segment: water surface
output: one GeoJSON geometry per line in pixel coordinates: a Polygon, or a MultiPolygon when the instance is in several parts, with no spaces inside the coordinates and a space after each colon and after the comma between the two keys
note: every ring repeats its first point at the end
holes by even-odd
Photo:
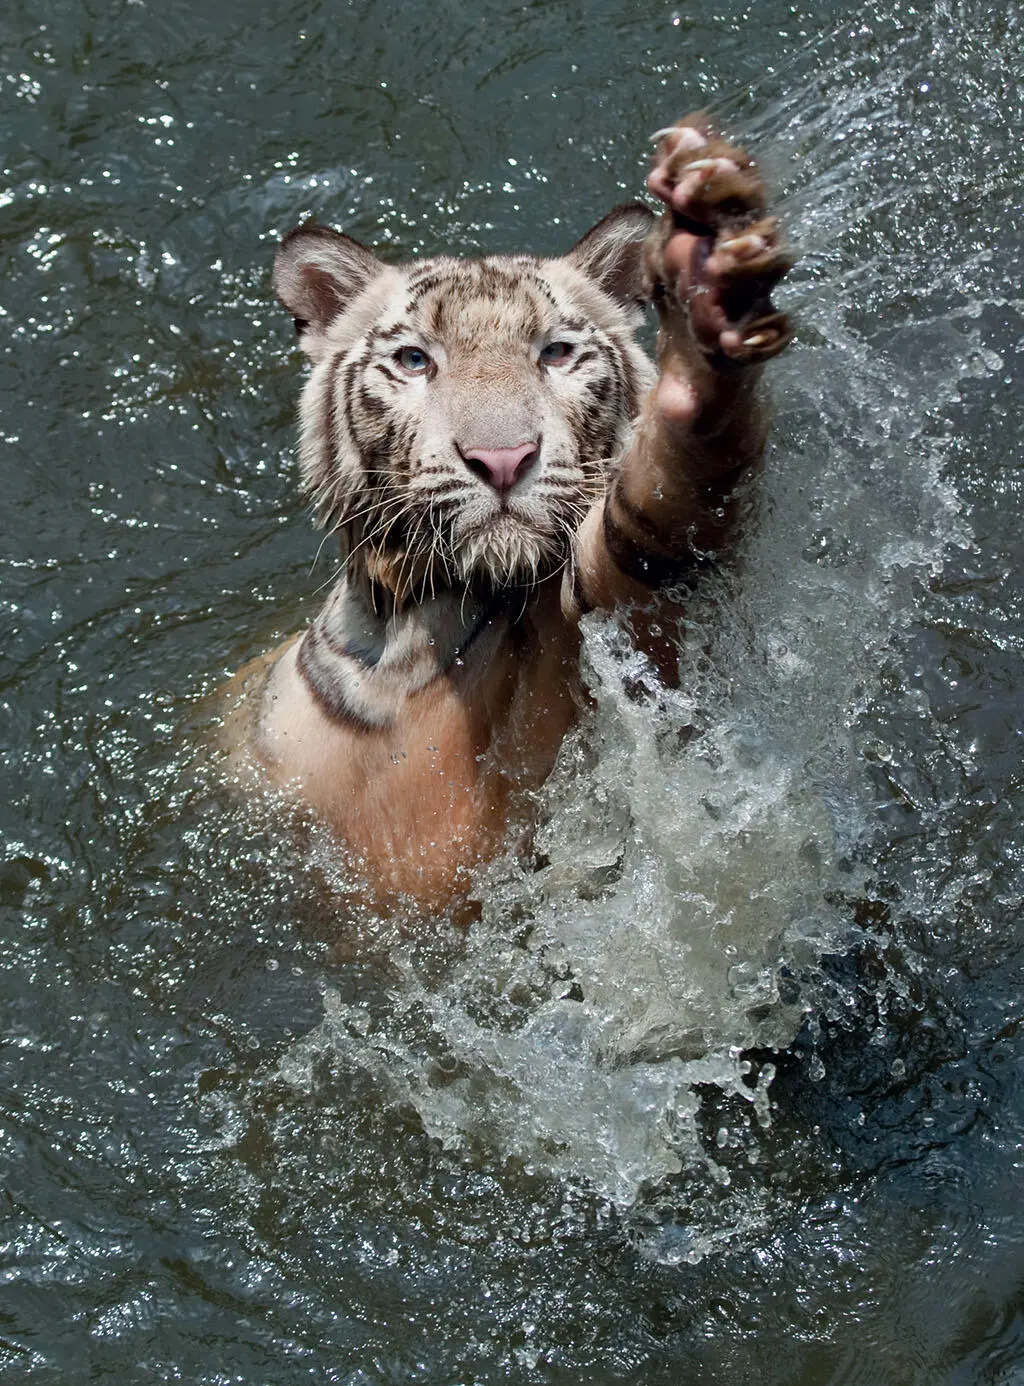
{"type": "Polygon", "coordinates": [[[1024,892],[1018,693],[1024,620],[1019,554],[1021,12],[996,4],[683,6],[588,3],[295,4],[47,0],[0,19],[3,475],[2,661],[0,1183],[0,1361],[10,1381],[456,1383],[861,1383],[1019,1386],[1024,1379],[1020,905],[1024,892]],[[231,798],[203,768],[208,697],[241,662],[301,625],[333,571],[298,496],[292,425],[302,362],[268,284],[275,238],[311,213],[394,255],[563,248],[642,183],[646,134],[704,104],[759,151],[803,258],[788,291],[801,339],[772,372],[777,419],[765,487],[738,566],[696,597],[680,692],[664,691],[610,622],[589,622],[584,659],[596,707],[545,791],[537,862],[499,861],[482,885],[485,919],[468,936],[353,917],[336,851],[309,827],[231,798]]]}

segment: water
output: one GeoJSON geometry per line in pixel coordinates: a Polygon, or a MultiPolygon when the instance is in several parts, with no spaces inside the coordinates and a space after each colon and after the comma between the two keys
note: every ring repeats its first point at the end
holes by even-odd
{"type": "Polygon", "coordinates": [[[1021,13],[999,5],[749,6],[410,5],[98,4],[47,1],[2,17],[3,461],[1,904],[0,1365],[9,1381],[456,1383],[860,1383],[1018,1386],[1024,1379],[1020,903],[1024,895],[1018,694],[1024,621],[1018,517],[1021,13]],[[536,861],[490,868],[483,921],[464,936],[440,924],[373,920],[345,895],[345,869],[314,827],[226,795],[206,765],[210,697],[232,669],[300,624],[330,574],[298,499],[291,429],[301,363],[268,284],[274,238],[310,212],[396,254],[562,247],[641,183],[644,136],[674,114],[711,102],[770,169],[802,258],[786,296],[801,318],[800,342],[773,370],[776,425],[766,484],[737,569],[700,592],[679,693],[664,690],[610,622],[588,621],[584,667],[596,704],[543,794],[536,861]]]}

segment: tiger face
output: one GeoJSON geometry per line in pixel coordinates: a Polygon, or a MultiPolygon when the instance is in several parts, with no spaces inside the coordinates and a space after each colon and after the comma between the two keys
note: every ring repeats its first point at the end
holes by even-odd
{"type": "Polygon", "coordinates": [[[564,565],[584,512],[605,486],[608,468],[626,446],[643,391],[653,380],[653,369],[634,339],[643,295],[641,251],[654,215],[639,203],[612,212],[562,258],[496,257],[467,262],[443,256],[390,267],[352,239],[320,226],[301,226],[284,240],[275,263],[275,290],[295,321],[313,368],[300,403],[302,474],[320,523],[339,530],[350,562],[358,561],[398,593],[485,581],[496,586],[536,582],[564,565]]]}

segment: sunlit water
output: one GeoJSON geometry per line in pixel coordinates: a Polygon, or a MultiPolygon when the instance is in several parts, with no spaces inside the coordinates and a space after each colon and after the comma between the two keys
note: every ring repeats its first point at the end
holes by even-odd
{"type": "Polygon", "coordinates": [[[995,5],[691,9],[620,4],[296,6],[47,3],[1,21],[4,440],[2,994],[0,1356],[5,1379],[222,1382],[957,1383],[1024,1382],[1020,902],[1024,898],[1018,693],[1024,618],[1018,560],[1022,28],[1018,11],[995,5]],[[291,431],[301,365],[267,282],[275,237],[311,212],[394,254],[562,247],[642,182],[644,137],[675,114],[710,103],[767,165],[802,260],[784,294],[801,321],[799,343],[771,371],[777,418],[767,473],[737,564],[693,598],[679,691],[665,690],[612,621],[588,617],[583,659],[594,705],[542,795],[534,858],[498,861],[480,880],[484,919],[465,935],[437,922],[368,919],[347,896],[344,863],[315,827],[231,798],[205,764],[211,695],[234,667],[302,624],[331,573],[298,499],[291,431]]]}

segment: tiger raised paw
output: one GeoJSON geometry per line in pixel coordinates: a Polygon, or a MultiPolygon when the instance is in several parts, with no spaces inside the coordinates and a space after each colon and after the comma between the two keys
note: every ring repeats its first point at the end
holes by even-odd
{"type": "Polygon", "coordinates": [[[747,152],[714,133],[705,119],[696,114],[657,134],[658,148],[647,186],[667,207],[657,234],[648,238],[646,261],[648,283],[667,330],[694,344],[715,366],[760,364],[781,351],[793,337],[788,317],[774,309],[770,292],[794,263],[781,240],[778,219],[766,215],[767,191],[747,152]],[[672,322],[672,313],[688,309],[690,332],[672,322]]]}
{"type": "Polygon", "coordinates": [[[236,706],[223,731],[232,754],[315,810],[359,863],[369,897],[382,905],[406,895],[427,909],[441,909],[471,886],[474,869],[527,824],[531,792],[544,780],[583,701],[579,672],[579,616],[589,610],[629,607],[639,640],[649,641],[660,590],[689,578],[727,548],[737,515],[736,486],[758,465],[768,428],[756,385],[762,364],[790,341],[789,322],[771,306],[770,291],[789,266],[762,182],[748,157],[695,116],[660,136],[649,187],[665,206],[660,216],[640,202],[617,207],[562,257],[433,258],[387,265],[356,240],[309,223],[285,236],[275,261],[275,286],[313,366],[300,404],[302,474],[320,522],[339,537],[343,567],[325,604],[305,631],[236,676],[236,706]],[[654,302],[660,318],[656,369],[635,340],[645,303],[654,302]]]}

